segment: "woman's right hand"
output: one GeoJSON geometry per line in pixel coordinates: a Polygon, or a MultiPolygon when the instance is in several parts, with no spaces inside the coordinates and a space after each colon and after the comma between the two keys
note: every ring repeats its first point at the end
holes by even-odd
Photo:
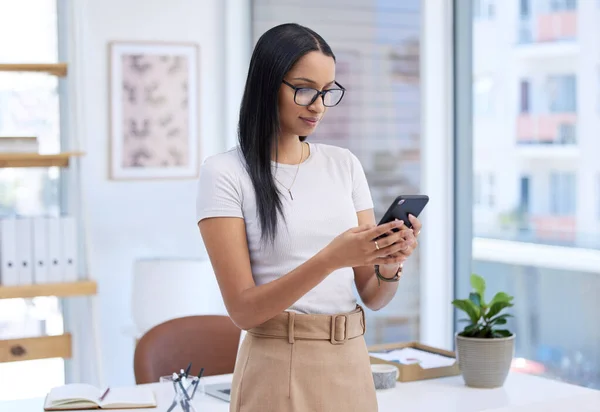
{"type": "Polygon", "coordinates": [[[407,258],[403,256],[391,257],[409,246],[405,238],[411,230],[405,226],[403,221],[398,220],[377,226],[373,225],[363,225],[347,230],[336,237],[322,250],[323,256],[326,260],[326,264],[334,270],[344,267],[358,267],[362,266],[401,263],[407,258]],[[392,232],[393,228],[399,231],[392,232]],[[383,234],[388,236],[380,238],[383,234]]]}

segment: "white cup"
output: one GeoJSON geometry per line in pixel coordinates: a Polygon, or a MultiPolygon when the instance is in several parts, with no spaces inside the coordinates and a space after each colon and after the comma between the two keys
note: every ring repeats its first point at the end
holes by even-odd
{"type": "Polygon", "coordinates": [[[372,364],[371,369],[376,390],[377,389],[388,389],[392,388],[396,386],[396,382],[399,376],[399,369],[393,365],[381,364],[372,364]]]}

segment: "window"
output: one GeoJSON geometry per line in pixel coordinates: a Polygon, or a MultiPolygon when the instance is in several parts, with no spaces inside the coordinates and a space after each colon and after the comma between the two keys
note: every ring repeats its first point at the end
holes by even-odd
{"type": "Polygon", "coordinates": [[[532,42],[534,33],[533,30],[533,26],[531,17],[531,0],[519,0],[519,17],[516,23],[518,28],[518,42],[522,44],[527,44],[532,42]]]}
{"type": "Polygon", "coordinates": [[[557,142],[563,144],[576,144],[576,124],[560,123],[558,131],[558,137],[557,142]]]}
{"type": "Polygon", "coordinates": [[[473,182],[474,183],[473,190],[473,195],[474,205],[483,206],[490,208],[494,207],[496,203],[495,196],[495,176],[489,172],[479,173],[474,175],[473,182]]]}
{"type": "Polygon", "coordinates": [[[522,214],[527,214],[530,209],[530,176],[521,176],[520,181],[519,205],[519,212],[522,214]]]}
{"type": "Polygon", "coordinates": [[[495,0],[474,0],[474,18],[482,20],[492,20],[495,16],[495,0]]]}
{"type": "Polygon", "coordinates": [[[571,113],[576,111],[577,92],[576,91],[576,79],[575,75],[560,75],[556,76],[549,76],[546,85],[546,89],[548,108],[551,113],[571,113]]]}
{"type": "Polygon", "coordinates": [[[521,18],[528,18],[530,14],[530,6],[531,8],[530,1],[532,0],[520,0],[519,3],[520,8],[519,9],[521,18]]]}
{"type": "MultiPolygon", "coordinates": [[[[504,0],[495,2],[495,13],[503,18],[495,20],[493,33],[465,28],[461,23],[468,20],[470,11],[455,6],[456,57],[473,63],[470,70],[454,72],[456,91],[456,131],[455,163],[460,160],[455,170],[455,197],[473,187],[474,208],[455,208],[458,227],[472,225],[473,237],[456,234],[455,298],[462,298],[470,292],[469,275],[474,271],[486,279],[490,291],[505,291],[515,296],[514,317],[506,326],[518,335],[515,355],[526,367],[525,372],[562,380],[575,384],[600,389],[600,346],[588,343],[600,336],[598,299],[590,291],[600,291],[600,269],[592,262],[573,267],[573,262],[584,262],[590,249],[600,250],[600,179],[596,152],[579,142],[597,142],[600,117],[600,72],[597,59],[573,59],[569,49],[548,45],[548,53],[542,51],[534,56],[532,52],[515,53],[515,38],[520,27],[529,27],[533,41],[541,43],[577,37],[581,55],[600,56],[596,19],[575,19],[572,10],[577,10],[578,2],[565,0],[504,0]],[[484,74],[495,80],[489,96],[499,114],[493,117],[484,117],[478,107],[477,82],[468,79],[478,79],[484,74]],[[478,134],[493,130],[497,139],[482,144],[478,134]],[[555,253],[555,245],[560,245],[570,257],[568,263],[555,253]],[[464,174],[464,160],[471,154],[472,169],[464,174]],[[517,144],[530,138],[540,143],[536,146],[517,144]],[[524,15],[531,26],[521,25],[524,15]],[[472,96],[474,102],[465,102],[464,96],[472,96]],[[584,194],[590,194],[588,203],[583,202],[584,194]],[[489,159],[482,170],[481,159],[489,159]],[[561,310],[556,309],[556,301],[561,301],[561,310]],[[477,127],[480,121],[485,122],[485,128],[477,127]]],[[[464,324],[456,322],[454,332],[461,330],[464,324]]]]}
{"type": "Polygon", "coordinates": [[[577,8],[577,0],[550,0],[550,10],[555,12],[571,10],[576,10],[577,8]]]}
{"type": "Polygon", "coordinates": [[[520,85],[520,113],[529,113],[530,109],[530,82],[527,80],[521,80],[520,85]]]}
{"type": "Polygon", "coordinates": [[[495,178],[494,176],[491,172],[488,177],[488,189],[487,200],[489,207],[494,207],[495,203],[495,178]]]}
{"type": "Polygon", "coordinates": [[[552,215],[565,216],[570,216],[574,215],[576,210],[575,206],[576,198],[576,177],[574,173],[565,173],[553,172],[550,176],[550,212],[552,215]]]}
{"type": "Polygon", "coordinates": [[[476,174],[474,177],[473,195],[474,205],[478,206],[482,204],[482,189],[481,174],[476,174]]]}
{"type": "Polygon", "coordinates": [[[493,80],[489,77],[481,77],[475,80],[473,88],[473,104],[474,110],[478,116],[489,116],[493,111],[493,80]]]}
{"type": "MultiPolygon", "coordinates": [[[[57,152],[60,148],[60,124],[59,103],[61,98],[57,78],[45,74],[0,72],[0,136],[34,136],[38,138],[40,152],[57,152]]],[[[58,23],[57,0],[21,0],[0,2],[0,63],[53,63],[58,61],[58,23]]],[[[0,217],[19,215],[56,215],[59,211],[59,171],[54,168],[29,169],[25,168],[0,169],[0,217]]],[[[63,319],[60,301],[53,297],[39,297],[31,299],[10,299],[0,300],[0,339],[45,335],[63,334],[63,319]]],[[[50,388],[64,383],[65,371],[63,359],[46,359],[18,362],[0,363],[0,400],[44,396],[50,388]]]]}
{"type": "MultiPolygon", "coordinates": [[[[316,30],[331,46],[336,56],[336,79],[349,90],[340,105],[329,110],[322,123],[310,139],[314,142],[322,142],[348,148],[361,160],[371,189],[376,217],[380,218],[398,193],[420,193],[420,98],[421,94],[419,72],[420,64],[421,0],[384,0],[373,2],[333,0],[328,2],[287,0],[254,0],[253,5],[253,41],[274,25],[286,22],[294,15],[294,21],[316,30]]],[[[406,267],[410,274],[392,302],[383,311],[367,314],[369,325],[365,338],[369,344],[418,339],[419,283],[420,264],[417,257],[406,267]]]]}

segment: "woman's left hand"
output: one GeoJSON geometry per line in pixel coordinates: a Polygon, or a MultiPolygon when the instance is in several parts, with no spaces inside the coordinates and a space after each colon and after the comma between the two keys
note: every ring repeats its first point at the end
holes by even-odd
{"type": "Polygon", "coordinates": [[[405,261],[414,251],[418,245],[418,241],[417,239],[420,233],[422,226],[421,222],[414,215],[409,215],[409,219],[413,229],[411,229],[405,226],[401,229],[404,244],[405,244],[404,248],[392,256],[390,257],[404,257],[405,261]]]}

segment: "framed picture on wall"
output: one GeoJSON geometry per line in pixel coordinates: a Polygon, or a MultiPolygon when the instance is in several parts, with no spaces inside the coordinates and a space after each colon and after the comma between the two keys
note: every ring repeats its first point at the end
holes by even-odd
{"type": "Polygon", "coordinates": [[[199,48],[197,44],[182,43],[117,42],[110,42],[109,47],[109,97],[110,131],[109,177],[116,180],[194,178],[198,176],[199,164],[199,48]]]}

